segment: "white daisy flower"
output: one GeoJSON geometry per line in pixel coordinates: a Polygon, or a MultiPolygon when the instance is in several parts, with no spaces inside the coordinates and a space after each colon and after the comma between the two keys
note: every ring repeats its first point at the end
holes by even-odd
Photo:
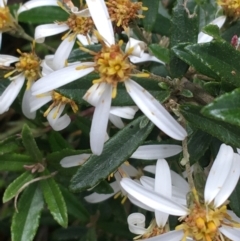
{"type": "MultiPolygon", "coordinates": [[[[102,50],[98,53],[92,52],[95,57],[95,62],[88,62],[82,63],[77,67],[78,71],[73,71],[74,66],[71,66],[55,72],[43,78],[37,83],[32,88],[34,96],[35,95],[41,94],[64,85],[84,76],[95,70],[100,73],[100,79],[92,81],[97,87],[101,96],[95,108],[90,135],[91,148],[94,154],[99,155],[101,154],[103,147],[111,103],[111,99],[117,95],[117,84],[123,81],[129,94],[141,111],[158,127],[171,137],[178,140],[183,140],[187,134],[185,130],[152,95],[134,81],[130,79],[131,73],[134,67],[130,63],[127,58],[136,48],[128,48],[124,54],[120,48],[121,44],[115,44],[114,36],[111,22],[107,10],[106,6],[103,0],[95,1],[87,0],[88,7],[95,24],[100,34],[104,39],[104,41],[100,40],[103,46],[102,50]],[[51,79],[60,79],[60,75],[62,80],[53,82],[51,79]],[[109,59],[109,55],[114,57],[109,59]]],[[[87,92],[83,98],[87,101],[92,98],[91,95],[95,95],[95,91],[92,91],[93,86],[87,92]]]]}
{"type": "Polygon", "coordinates": [[[15,65],[15,69],[4,76],[7,77],[11,76],[15,73],[19,73],[14,76],[9,78],[11,82],[1,95],[0,98],[0,114],[1,114],[7,111],[19,93],[26,79],[27,81],[27,87],[23,97],[22,104],[22,108],[23,114],[27,117],[31,119],[35,119],[35,113],[30,113],[30,106],[31,98],[30,89],[34,81],[36,81],[40,76],[40,64],[41,60],[37,56],[34,51],[34,45],[31,53],[22,53],[19,49],[18,52],[21,56],[18,58],[12,56],[4,55],[0,55],[0,62],[6,65],[10,65],[12,63],[17,62],[15,65]]]}
{"type": "MultiPolygon", "coordinates": [[[[144,187],[127,178],[122,179],[121,184],[125,191],[131,195],[136,199],[156,210],[158,210],[171,215],[184,216],[180,219],[184,222],[175,228],[179,231],[183,231],[184,234],[181,240],[185,240],[188,236],[194,240],[208,241],[213,240],[222,240],[226,237],[234,241],[239,241],[240,233],[240,224],[236,222],[234,218],[232,218],[227,209],[226,201],[235,187],[238,181],[240,173],[240,156],[234,153],[232,147],[222,144],[208,176],[204,192],[204,203],[200,201],[195,189],[193,192],[194,198],[193,202],[188,209],[171,200],[144,187]]],[[[176,234],[176,238],[171,240],[180,241],[176,234]]]]}

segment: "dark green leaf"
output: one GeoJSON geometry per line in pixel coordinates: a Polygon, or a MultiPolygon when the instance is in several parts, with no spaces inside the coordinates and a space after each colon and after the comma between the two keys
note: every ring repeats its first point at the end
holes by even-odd
{"type": "Polygon", "coordinates": [[[42,162],[42,155],[36,143],[31,131],[29,127],[25,124],[23,127],[22,132],[22,138],[23,144],[29,154],[35,162],[42,162]]]}
{"type": "Polygon", "coordinates": [[[155,57],[156,57],[160,60],[166,63],[170,62],[169,61],[169,51],[168,49],[161,46],[157,44],[152,44],[148,46],[150,47],[149,48],[155,57]]]}
{"type": "Polygon", "coordinates": [[[12,241],[29,241],[33,240],[39,225],[39,220],[41,212],[43,208],[44,203],[42,193],[40,189],[39,188],[37,183],[34,183],[29,186],[24,192],[21,197],[18,204],[18,208],[19,212],[15,212],[13,216],[12,224],[11,229],[12,237],[12,241]]]}
{"type": "Polygon", "coordinates": [[[3,196],[3,203],[4,203],[12,199],[23,185],[33,179],[33,176],[31,172],[24,172],[24,173],[14,180],[6,189],[3,196]]]}
{"type": "Polygon", "coordinates": [[[234,49],[231,45],[225,42],[215,42],[213,41],[208,43],[202,44],[197,44],[186,46],[185,49],[190,52],[193,56],[203,62],[203,64],[215,72],[220,79],[225,81],[235,86],[240,87],[240,53],[234,49]]]}
{"type": "Polygon", "coordinates": [[[52,239],[50,240],[57,241],[70,241],[74,240],[79,241],[86,233],[88,229],[84,227],[78,226],[73,226],[65,229],[58,229],[53,232],[52,239]]]}
{"type": "Polygon", "coordinates": [[[57,6],[45,6],[41,7],[35,8],[23,12],[18,15],[18,21],[20,22],[37,24],[52,23],[56,21],[66,21],[69,15],[64,11],[64,10],[57,6]]]}
{"type": "Polygon", "coordinates": [[[180,94],[181,95],[187,98],[192,98],[193,97],[193,93],[189,90],[185,89],[181,91],[180,94]]]}
{"type": "MultiPolygon", "coordinates": [[[[188,42],[193,43],[197,42],[198,30],[198,21],[197,16],[192,17],[190,18],[184,7],[183,0],[178,0],[176,5],[173,9],[173,17],[171,31],[170,46],[171,48],[179,44],[180,43],[188,42]]],[[[180,77],[186,72],[188,68],[188,64],[187,64],[177,57],[173,51],[170,51],[170,72],[173,78],[174,77],[180,77]]]]}
{"type": "MultiPolygon", "coordinates": [[[[48,208],[51,213],[53,217],[61,226],[66,227],[67,227],[68,221],[67,210],[65,202],[61,192],[58,185],[52,177],[41,181],[41,188],[43,192],[44,198],[48,206],[48,208]]],[[[49,172],[45,171],[44,174],[49,176],[49,172]]]]}
{"type": "Polygon", "coordinates": [[[239,217],[240,217],[240,181],[238,181],[238,183],[231,195],[229,199],[230,201],[230,206],[234,213],[239,217]]]}
{"type": "Polygon", "coordinates": [[[104,179],[111,173],[115,171],[119,165],[120,165],[131,156],[131,155],[137,148],[146,138],[153,128],[153,124],[151,122],[143,128],[139,127],[140,122],[147,117],[141,116],[135,120],[130,123],[116,134],[105,144],[102,154],[99,156],[93,155],[79,168],[77,172],[74,176],[71,181],[70,189],[73,191],[80,191],[94,186],[100,181],[104,179]]]}
{"type": "Polygon", "coordinates": [[[218,26],[216,25],[211,24],[206,26],[202,29],[203,32],[211,36],[215,39],[218,40],[222,40],[221,36],[220,35],[220,31],[218,26]]]}
{"type": "Polygon", "coordinates": [[[65,188],[61,186],[60,187],[61,191],[67,206],[68,213],[77,218],[82,222],[85,223],[89,221],[90,219],[90,215],[86,209],[82,204],[80,200],[73,194],[70,192],[65,188]]]}
{"type": "Polygon", "coordinates": [[[157,18],[153,27],[152,32],[155,33],[160,34],[165,36],[169,36],[170,34],[171,23],[170,19],[160,14],[157,14],[157,18]]]}
{"type": "MultiPolygon", "coordinates": [[[[2,77],[0,80],[0,95],[1,95],[10,83],[10,81],[9,80],[2,77]]],[[[3,75],[6,74],[4,71],[3,75]]]]}
{"type": "Polygon", "coordinates": [[[16,154],[5,154],[0,156],[0,170],[3,171],[24,171],[24,165],[30,165],[34,163],[31,157],[27,156],[28,155],[16,154]]]}
{"type": "Polygon", "coordinates": [[[227,144],[231,145],[235,147],[240,147],[240,129],[239,129],[235,126],[211,119],[204,116],[200,113],[202,107],[190,105],[184,105],[180,107],[181,112],[186,120],[192,125],[197,128],[201,129],[201,130],[206,132],[217,138],[223,142],[227,144]]]}
{"type": "Polygon", "coordinates": [[[49,141],[51,148],[52,152],[60,151],[64,149],[72,149],[72,148],[68,143],[62,136],[59,132],[52,131],[49,136],[49,141]]]}
{"type": "Polygon", "coordinates": [[[153,28],[157,18],[158,11],[159,5],[159,1],[157,0],[150,0],[152,1],[146,0],[142,0],[143,4],[143,6],[148,8],[148,10],[147,11],[143,11],[143,13],[142,14],[146,17],[143,19],[143,23],[145,31],[150,32],[153,28]]]}
{"type": "Polygon", "coordinates": [[[240,89],[237,89],[230,93],[227,93],[217,98],[213,102],[206,106],[202,109],[202,113],[206,116],[232,124],[240,126],[240,89]]]}
{"type": "Polygon", "coordinates": [[[11,152],[16,152],[19,148],[19,146],[18,141],[20,141],[15,139],[17,139],[16,136],[9,136],[9,137],[1,141],[0,142],[0,155],[11,152]]]}
{"type": "Polygon", "coordinates": [[[95,187],[94,187],[92,191],[100,194],[110,194],[114,192],[114,191],[107,181],[104,180],[102,181],[95,187]]]}

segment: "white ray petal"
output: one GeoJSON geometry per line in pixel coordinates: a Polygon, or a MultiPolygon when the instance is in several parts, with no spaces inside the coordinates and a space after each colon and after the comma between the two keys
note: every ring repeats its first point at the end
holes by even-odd
{"type": "Polygon", "coordinates": [[[99,84],[94,84],[88,89],[86,93],[83,97],[83,99],[89,103],[94,106],[96,106],[100,99],[102,95],[105,90],[107,83],[97,83],[99,84]]]}
{"type": "Polygon", "coordinates": [[[88,74],[94,70],[94,68],[92,67],[87,67],[87,66],[91,66],[92,66],[93,62],[88,62],[84,63],[78,63],[64,68],[56,71],[48,75],[43,77],[33,84],[32,89],[33,95],[37,95],[42,94],[46,92],[51,91],[62,86],[74,81],[88,74]],[[81,66],[85,66],[86,68],[79,70],[75,70],[77,69],[75,68],[81,66]]]}
{"type": "Polygon", "coordinates": [[[60,161],[60,165],[65,168],[67,168],[71,167],[78,166],[82,165],[91,155],[92,154],[78,154],[80,155],[76,155],[65,157],[60,161]]]}
{"type": "Polygon", "coordinates": [[[78,33],[77,38],[80,42],[81,44],[85,46],[85,45],[94,44],[91,40],[91,39],[90,35],[88,39],[86,36],[79,34],[78,33]]]}
{"type": "Polygon", "coordinates": [[[66,114],[62,116],[61,115],[65,107],[65,105],[61,105],[61,106],[58,110],[58,106],[54,107],[49,113],[47,116],[47,119],[52,128],[56,131],[59,131],[64,129],[69,125],[71,121],[70,117],[66,114]],[[57,113],[56,115],[55,117],[55,113],[57,113]]]}
{"type": "Polygon", "coordinates": [[[0,30],[0,50],[2,46],[2,32],[0,30]]]}
{"type": "Polygon", "coordinates": [[[154,212],[154,209],[146,205],[135,198],[129,194],[128,195],[127,194],[128,198],[132,204],[133,203],[136,207],[137,206],[145,210],[149,211],[154,212]]]}
{"type": "Polygon", "coordinates": [[[186,131],[169,113],[153,96],[142,87],[132,80],[127,80],[129,81],[125,81],[125,85],[129,94],[134,101],[142,112],[160,129],[168,135],[174,139],[178,140],[182,140],[187,136],[187,132],[186,131]]]}
{"type": "Polygon", "coordinates": [[[232,165],[228,175],[222,187],[217,195],[214,200],[214,203],[215,207],[218,207],[224,203],[228,198],[231,194],[238,182],[240,174],[240,155],[235,153],[234,154],[232,165]]]}
{"type": "Polygon", "coordinates": [[[142,169],[145,171],[155,174],[156,170],[156,166],[154,165],[150,165],[146,166],[142,169]]]}
{"type": "MultiPolygon", "coordinates": [[[[214,38],[202,32],[201,31],[198,35],[198,43],[204,43],[209,42],[214,38]]],[[[226,16],[221,16],[215,19],[211,22],[209,24],[217,25],[220,29],[222,27],[225,22],[226,18],[226,16]]]]}
{"type": "Polygon", "coordinates": [[[107,194],[100,194],[95,192],[89,195],[84,197],[85,200],[90,203],[96,203],[104,201],[108,199],[113,196],[120,191],[120,187],[118,183],[115,181],[114,183],[113,181],[110,185],[114,191],[113,193],[107,194]]]}
{"type": "Polygon", "coordinates": [[[121,169],[131,177],[136,177],[139,173],[139,172],[136,168],[129,164],[122,164],[121,167],[121,169]]]}
{"type": "Polygon", "coordinates": [[[10,82],[10,83],[4,91],[0,97],[0,114],[4,113],[4,112],[8,111],[8,110],[13,102],[16,98],[20,91],[24,83],[25,79],[25,78],[24,74],[19,74],[21,75],[16,76],[16,78],[10,82]]]}
{"type": "Polygon", "coordinates": [[[209,203],[214,199],[219,192],[226,180],[230,171],[232,165],[233,157],[233,149],[229,146],[222,144],[220,148],[216,158],[213,164],[206,182],[204,193],[205,202],[208,204],[209,203]]]}
{"type": "Polygon", "coordinates": [[[133,119],[136,112],[137,112],[139,108],[136,106],[127,106],[123,107],[111,107],[110,112],[112,114],[118,116],[122,118],[129,119],[133,119]]]}
{"type": "Polygon", "coordinates": [[[237,229],[225,226],[223,226],[219,228],[219,231],[223,234],[228,238],[233,241],[240,241],[240,229],[237,229]]]}
{"type": "Polygon", "coordinates": [[[139,234],[137,235],[143,234],[148,230],[146,229],[145,228],[145,216],[143,214],[139,213],[133,213],[128,216],[127,221],[130,232],[134,233],[135,234],[139,234]]]}
{"type": "Polygon", "coordinates": [[[10,55],[6,55],[0,54],[0,65],[7,66],[8,66],[12,63],[16,62],[20,59],[18,58],[10,55]]]}
{"type": "Polygon", "coordinates": [[[52,100],[52,97],[50,93],[46,93],[46,95],[38,97],[35,97],[33,101],[30,104],[30,111],[32,112],[37,110],[42,107],[42,106],[46,104],[52,100]]]}
{"type": "Polygon", "coordinates": [[[182,190],[182,192],[186,195],[190,190],[188,182],[180,175],[177,173],[171,170],[170,169],[171,175],[172,185],[182,190]]]}
{"type": "Polygon", "coordinates": [[[227,212],[231,217],[234,221],[240,223],[240,218],[231,210],[227,210],[227,212]]]}
{"type": "Polygon", "coordinates": [[[37,7],[48,6],[58,6],[57,1],[58,0],[32,0],[25,3],[26,4],[21,5],[17,12],[18,15],[23,12],[37,7]]]}
{"type": "MultiPolygon", "coordinates": [[[[167,162],[163,159],[158,159],[156,166],[156,172],[155,177],[154,190],[155,192],[160,194],[171,199],[172,195],[172,191],[171,176],[169,167],[167,162]]],[[[159,211],[156,210],[155,212],[155,216],[157,224],[160,227],[164,227],[166,224],[169,215],[166,213],[159,211]]]]}
{"type": "Polygon", "coordinates": [[[187,215],[188,211],[186,208],[174,202],[170,199],[159,194],[155,193],[150,190],[147,189],[139,184],[128,178],[123,178],[121,181],[121,185],[125,190],[127,192],[135,198],[140,201],[146,205],[148,205],[152,208],[156,210],[164,212],[172,215],[179,216],[187,215]]]}
{"type": "Polygon", "coordinates": [[[69,29],[68,25],[64,24],[60,24],[54,23],[52,24],[45,24],[37,26],[35,30],[34,39],[35,39],[37,43],[43,43],[45,41],[45,37],[47,37],[55,35],[63,32],[69,29]]]}
{"type": "Polygon", "coordinates": [[[33,98],[34,100],[34,96],[32,96],[31,89],[26,89],[23,96],[22,103],[22,111],[25,116],[29,119],[35,119],[36,115],[36,111],[31,111],[30,103],[31,105],[33,98]]]}
{"type": "Polygon", "coordinates": [[[166,64],[162,61],[158,59],[154,56],[151,55],[147,53],[142,53],[141,57],[131,56],[129,56],[130,61],[134,64],[145,62],[151,61],[160,63],[165,65],[166,64]]]}
{"type": "Polygon", "coordinates": [[[106,40],[106,44],[109,45],[113,45],[115,42],[113,29],[111,20],[105,3],[104,0],[86,0],[86,2],[88,6],[88,8],[91,14],[91,16],[98,31],[102,37],[106,40]]]}
{"type": "Polygon", "coordinates": [[[110,122],[116,127],[120,129],[124,128],[124,124],[120,117],[110,114],[109,117],[110,122]]]}
{"type": "Polygon", "coordinates": [[[111,100],[112,86],[110,85],[105,85],[105,90],[102,95],[97,105],[96,106],[93,116],[91,128],[90,133],[90,143],[91,149],[94,154],[99,155],[102,153],[104,142],[108,121],[110,108],[111,104],[111,100]]]}
{"type": "Polygon", "coordinates": [[[145,239],[143,240],[146,241],[178,241],[182,240],[184,234],[182,230],[173,230],[175,231],[170,231],[166,233],[153,237],[145,239]]]}
{"type": "Polygon", "coordinates": [[[5,7],[5,6],[7,3],[7,1],[1,0],[0,1],[0,7],[5,7]]]}
{"type": "Polygon", "coordinates": [[[146,160],[150,160],[159,159],[170,157],[175,155],[181,152],[182,151],[182,147],[178,145],[170,145],[160,144],[158,145],[145,145],[141,146],[132,154],[131,158],[146,160]]]}
{"type": "Polygon", "coordinates": [[[143,53],[147,46],[146,45],[143,41],[140,41],[133,38],[129,38],[129,40],[126,46],[125,51],[126,52],[128,52],[130,49],[131,56],[141,57],[143,53]]]}
{"type": "Polygon", "coordinates": [[[72,38],[68,37],[63,40],[57,49],[54,55],[53,61],[52,62],[54,70],[58,70],[64,67],[69,56],[71,52],[75,42],[75,38],[72,38]]]}

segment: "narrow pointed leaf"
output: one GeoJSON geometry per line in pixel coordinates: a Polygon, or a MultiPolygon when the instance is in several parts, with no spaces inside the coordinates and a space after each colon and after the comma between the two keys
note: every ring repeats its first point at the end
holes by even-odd
{"type": "MultiPolygon", "coordinates": [[[[53,217],[61,226],[66,227],[67,227],[68,221],[67,210],[65,202],[62,194],[58,185],[53,178],[47,178],[49,179],[42,180],[41,183],[41,188],[43,192],[44,198],[47,204],[48,208],[51,213],[53,217]]],[[[49,176],[49,172],[45,171],[44,174],[49,176]]]]}
{"type": "Polygon", "coordinates": [[[156,44],[153,44],[149,45],[149,48],[155,57],[156,57],[160,60],[166,63],[170,62],[169,61],[169,51],[168,49],[161,46],[161,45],[156,44]]]}
{"type": "Polygon", "coordinates": [[[153,124],[151,122],[147,124],[144,128],[140,128],[140,122],[147,117],[141,116],[127,125],[126,127],[121,130],[115,135],[107,142],[105,144],[102,154],[99,156],[92,155],[78,170],[71,180],[70,189],[75,192],[87,189],[94,186],[99,182],[107,177],[111,173],[115,171],[119,165],[120,165],[131,156],[131,155],[137,148],[146,138],[153,128],[153,124]]]}
{"type": "Polygon", "coordinates": [[[19,212],[15,212],[13,216],[12,225],[11,227],[12,241],[32,241],[36,233],[37,229],[39,225],[39,221],[42,208],[43,210],[44,203],[43,196],[38,184],[34,183],[29,186],[24,192],[21,197],[18,203],[18,208],[19,212]]]}
{"type": "Polygon", "coordinates": [[[72,149],[72,148],[67,141],[63,138],[61,134],[58,133],[60,132],[52,131],[49,136],[49,142],[52,152],[59,151],[60,151],[64,149],[72,149]]]}
{"type": "Polygon", "coordinates": [[[21,187],[26,183],[33,179],[33,176],[30,171],[29,173],[28,171],[26,172],[25,172],[13,181],[7,188],[4,193],[3,198],[3,203],[4,203],[12,199],[16,194],[21,187]]]}
{"type": "Polygon", "coordinates": [[[35,162],[42,162],[42,154],[39,149],[36,143],[31,131],[29,127],[25,124],[23,127],[22,132],[22,138],[23,144],[29,154],[35,162]]]}

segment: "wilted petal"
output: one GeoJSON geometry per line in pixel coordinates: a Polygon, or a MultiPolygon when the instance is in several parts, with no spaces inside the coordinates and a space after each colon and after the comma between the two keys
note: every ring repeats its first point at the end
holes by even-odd
{"type": "Polygon", "coordinates": [[[86,75],[93,71],[95,69],[92,67],[88,67],[87,66],[91,66],[94,64],[91,62],[87,62],[85,63],[78,63],[53,72],[53,73],[43,77],[33,84],[32,89],[33,95],[37,95],[42,94],[46,92],[51,91],[55,89],[65,85],[86,75]],[[76,70],[77,66],[78,68],[80,66],[85,66],[87,67],[86,68],[80,70],[76,70]]]}
{"type": "Polygon", "coordinates": [[[126,46],[125,51],[126,52],[128,52],[130,49],[131,53],[130,51],[131,56],[141,57],[143,53],[146,48],[146,44],[142,41],[137,40],[133,38],[130,38],[126,46]]]}
{"type": "Polygon", "coordinates": [[[172,215],[179,216],[187,215],[188,211],[186,208],[174,202],[170,199],[161,195],[151,191],[137,183],[132,180],[128,178],[123,178],[121,182],[121,185],[125,190],[128,193],[138,200],[156,210],[158,210],[172,215]]]}
{"type": "Polygon", "coordinates": [[[16,76],[14,80],[13,79],[4,91],[0,97],[0,114],[4,113],[4,112],[8,111],[9,108],[13,102],[16,98],[20,91],[23,85],[25,80],[25,76],[23,74],[19,74],[21,75],[16,76]]]}
{"type": "MultiPolygon", "coordinates": [[[[198,43],[203,43],[210,42],[213,38],[213,37],[202,32],[201,31],[198,35],[198,43]]],[[[220,29],[222,27],[225,22],[226,18],[226,16],[221,16],[215,19],[211,22],[209,24],[217,25],[220,29]]]]}
{"type": "Polygon", "coordinates": [[[160,129],[168,135],[174,139],[178,140],[182,140],[187,136],[187,132],[185,130],[168,112],[151,94],[142,87],[132,80],[127,80],[129,81],[125,81],[125,85],[129,94],[134,101],[144,114],[160,129]]]}
{"type": "Polygon", "coordinates": [[[64,158],[60,161],[60,165],[65,168],[73,167],[75,166],[79,166],[83,164],[91,155],[92,154],[78,154],[80,155],[69,156],[64,158]]]}
{"type": "Polygon", "coordinates": [[[240,229],[237,229],[225,226],[223,226],[219,228],[219,231],[232,241],[240,241],[240,229]]]}
{"type": "Polygon", "coordinates": [[[215,207],[218,207],[224,203],[228,198],[231,194],[238,182],[240,174],[240,155],[235,153],[234,153],[232,165],[228,175],[222,187],[217,195],[214,200],[214,203],[215,207]]]}
{"type": "Polygon", "coordinates": [[[116,127],[120,129],[124,128],[124,124],[120,117],[110,114],[109,117],[110,122],[116,127]]]}
{"type": "Polygon", "coordinates": [[[72,13],[73,13],[78,16],[83,17],[91,17],[91,15],[89,11],[90,10],[86,8],[84,9],[79,11],[77,7],[75,7],[71,9],[72,13]]]}
{"type": "Polygon", "coordinates": [[[213,164],[206,182],[204,193],[205,202],[208,204],[214,199],[219,192],[226,180],[230,171],[232,165],[233,159],[233,149],[229,146],[222,144],[220,148],[216,158],[213,164]]]}
{"type": "Polygon", "coordinates": [[[40,25],[36,27],[34,37],[37,43],[43,43],[45,41],[45,37],[52,36],[63,32],[69,29],[68,25],[64,24],[60,24],[54,23],[52,24],[48,24],[40,25]]]}
{"type": "Polygon", "coordinates": [[[122,118],[129,119],[133,119],[135,114],[138,110],[138,107],[136,106],[128,106],[124,107],[111,107],[110,112],[112,114],[118,116],[122,118]]]}
{"type": "Polygon", "coordinates": [[[57,1],[58,0],[32,0],[25,3],[26,4],[21,5],[17,12],[17,14],[20,14],[22,12],[27,11],[34,8],[38,7],[49,6],[58,6],[57,1]]]}
{"type": "Polygon", "coordinates": [[[131,158],[146,160],[162,159],[165,158],[173,156],[181,152],[182,151],[182,147],[178,145],[170,145],[161,144],[157,145],[145,145],[141,146],[132,154],[131,158]]]}
{"type": "Polygon", "coordinates": [[[102,153],[104,142],[108,121],[110,108],[111,104],[111,100],[112,86],[110,85],[105,85],[105,90],[102,95],[97,105],[96,106],[93,116],[91,128],[90,133],[90,141],[91,149],[94,154],[99,155],[102,153]]]}
{"type": "Polygon", "coordinates": [[[151,55],[147,53],[142,53],[141,57],[131,56],[129,56],[130,61],[134,64],[145,62],[151,61],[156,62],[163,64],[165,64],[164,62],[158,59],[154,56],[151,55]]]}
{"type": "Polygon", "coordinates": [[[111,45],[112,45],[115,43],[114,34],[110,17],[105,3],[104,0],[97,0],[99,1],[93,0],[86,0],[86,2],[88,6],[88,8],[91,14],[91,16],[98,31],[102,37],[106,40],[106,44],[111,45]]]}
{"type": "Polygon", "coordinates": [[[88,202],[91,203],[96,203],[104,201],[115,195],[116,193],[120,191],[120,187],[118,183],[115,181],[114,183],[113,181],[110,185],[114,191],[113,193],[107,194],[100,194],[95,192],[83,198],[88,202]]]}
{"type": "Polygon", "coordinates": [[[0,54],[0,65],[7,66],[8,66],[12,63],[16,62],[20,59],[18,58],[10,55],[6,55],[0,54]]]}
{"type": "Polygon", "coordinates": [[[127,221],[130,232],[132,232],[132,233],[140,235],[145,233],[148,230],[146,229],[145,228],[145,216],[143,214],[139,213],[133,213],[128,216],[127,221]]]}
{"type": "Polygon", "coordinates": [[[33,99],[38,97],[36,97],[32,96],[32,94],[31,89],[26,89],[23,96],[22,103],[22,111],[25,116],[30,119],[35,119],[36,115],[36,111],[31,111],[31,107],[30,106],[32,102],[33,99]]]}
{"type": "Polygon", "coordinates": [[[75,38],[73,39],[69,37],[65,39],[64,39],[59,46],[54,55],[53,62],[52,61],[54,70],[58,70],[64,67],[69,56],[72,50],[73,46],[75,42],[75,38]]]}

